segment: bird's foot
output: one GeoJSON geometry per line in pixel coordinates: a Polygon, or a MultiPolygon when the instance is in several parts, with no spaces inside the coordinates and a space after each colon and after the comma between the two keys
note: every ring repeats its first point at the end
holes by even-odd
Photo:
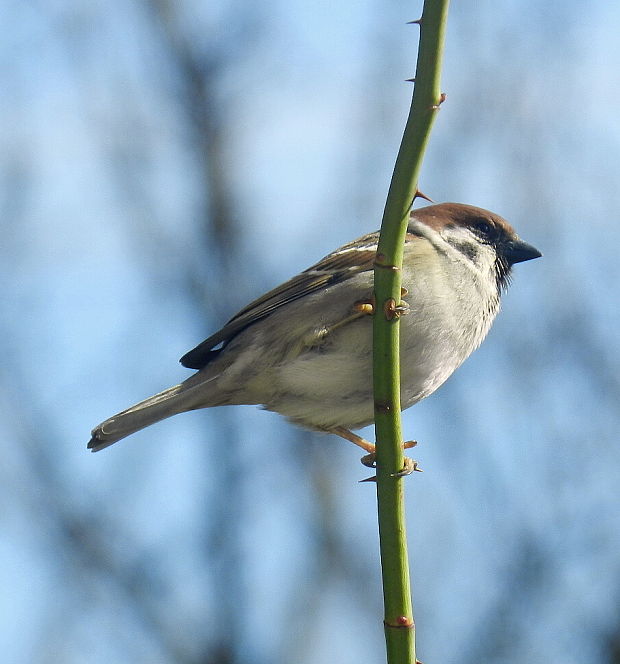
{"type": "Polygon", "coordinates": [[[374,296],[373,296],[365,300],[360,300],[355,302],[353,306],[354,311],[359,314],[370,315],[374,314],[375,306],[375,300],[374,296]]]}
{"type": "MultiPolygon", "coordinates": [[[[372,443],[343,427],[335,427],[329,431],[353,443],[367,452],[360,460],[362,464],[368,467],[376,468],[376,446],[372,443]]],[[[394,477],[403,477],[417,471],[422,473],[422,469],[418,467],[418,462],[408,457],[404,457],[404,464],[401,470],[391,475],[394,477]]],[[[417,441],[407,441],[403,443],[403,449],[409,449],[417,445],[417,441]]],[[[374,481],[376,477],[372,477],[361,481],[374,481]]]]}
{"type": "MultiPolygon", "coordinates": [[[[376,466],[376,448],[373,444],[374,450],[360,459],[362,464],[368,467],[375,468],[376,466]]],[[[417,441],[406,441],[402,445],[403,449],[409,449],[417,445],[417,441]]],[[[408,461],[413,461],[407,457],[405,457],[405,465],[407,465],[408,461]]],[[[416,470],[414,467],[411,471],[416,470]]],[[[373,445],[370,442],[369,445],[373,445]]],[[[411,474],[409,473],[403,473],[406,474],[411,474]]]]}
{"type": "Polygon", "coordinates": [[[353,304],[352,311],[349,315],[338,321],[328,326],[323,327],[317,332],[313,332],[309,340],[305,345],[309,346],[313,346],[323,342],[331,334],[343,327],[368,315],[374,315],[375,303],[374,297],[368,298],[370,299],[357,301],[353,304]]]}
{"type": "Polygon", "coordinates": [[[389,298],[385,303],[383,308],[386,319],[389,320],[399,319],[401,317],[410,313],[410,307],[408,303],[402,300],[397,304],[393,298],[389,298]]]}
{"type": "MultiPolygon", "coordinates": [[[[408,303],[401,300],[398,304],[391,298],[386,305],[389,310],[386,313],[390,319],[406,315],[410,312],[410,307],[408,303]]],[[[373,315],[376,307],[376,302],[374,296],[367,299],[354,302],[354,311],[358,314],[364,314],[373,315]]],[[[401,298],[404,298],[408,294],[408,290],[401,286],[401,298]]]]}
{"type": "MultiPolygon", "coordinates": [[[[417,461],[405,456],[403,460],[403,468],[399,471],[390,475],[393,477],[404,477],[413,473],[414,472],[423,472],[419,466],[417,461]]],[[[376,468],[376,452],[371,452],[360,459],[361,463],[367,467],[376,468]]],[[[417,441],[407,441],[403,443],[403,449],[408,449],[417,445],[417,441]]],[[[376,476],[373,476],[361,481],[363,482],[372,481],[376,481],[376,476]]]]}

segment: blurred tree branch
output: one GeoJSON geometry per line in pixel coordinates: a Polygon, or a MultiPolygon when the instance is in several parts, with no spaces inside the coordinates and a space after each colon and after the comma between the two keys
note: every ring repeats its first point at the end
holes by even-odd
{"type": "MultiPolygon", "coordinates": [[[[219,233],[205,215],[208,197],[191,212],[199,155],[185,171],[187,146],[201,143],[187,121],[184,77],[167,58],[167,38],[145,3],[70,3],[41,3],[34,15],[27,2],[6,4],[3,83],[7,91],[1,164],[5,308],[1,317],[3,369],[0,404],[3,424],[2,513],[7,645],[24,660],[82,662],[86,650],[93,661],[176,661],[248,660],[248,651],[231,653],[221,622],[196,629],[206,609],[186,587],[188,579],[209,604],[219,596],[209,585],[230,549],[226,538],[215,539],[216,522],[207,515],[186,524],[202,537],[203,561],[183,529],[153,543],[144,502],[154,476],[192,482],[182,449],[175,470],[167,468],[169,447],[145,457],[134,447],[104,463],[110,473],[83,460],[84,411],[93,394],[104,399],[131,375],[131,368],[80,332],[80,318],[93,315],[94,290],[67,289],[67,277],[85,274],[79,265],[92,259],[114,289],[116,268],[128,269],[155,294],[107,336],[123,335],[141,351],[128,361],[160,370],[146,338],[147,314],[162,315],[172,300],[192,309],[195,322],[211,311],[220,320],[248,295],[240,270],[227,301],[216,297],[221,285],[209,270],[221,260],[204,246],[219,233]],[[183,165],[191,201],[173,220],[190,219],[191,248],[176,238],[147,170],[153,162],[183,165]],[[117,252],[95,245],[103,229],[117,252]],[[79,229],[98,238],[82,249],[79,229]],[[100,370],[107,372],[102,386],[91,386],[100,370]]],[[[615,662],[618,642],[606,575],[614,568],[613,468],[617,467],[617,350],[610,342],[614,333],[612,239],[617,228],[606,221],[615,196],[613,173],[608,169],[609,133],[600,141],[604,104],[596,109],[597,122],[577,133],[564,124],[572,115],[561,77],[577,48],[583,67],[605,40],[591,40],[594,11],[570,30],[570,6],[551,17],[559,39],[549,39],[548,7],[528,3],[531,29],[515,33],[514,24],[525,8],[503,7],[494,12],[454,6],[453,49],[467,48],[467,58],[450,72],[452,100],[461,106],[456,126],[444,121],[437,135],[440,167],[424,171],[436,194],[503,201],[521,231],[543,218],[550,271],[531,290],[547,304],[539,319],[497,342],[497,367],[512,376],[516,398],[531,407],[532,434],[509,450],[496,448],[482,421],[471,421],[472,398],[466,372],[414,414],[424,420],[425,408],[442,441],[429,454],[437,472],[420,477],[421,500],[447,497],[441,524],[428,512],[418,511],[416,569],[425,568],[417,610],[426,626],[448,625],[455,642],[438,644],[444,653],[506,653],[505,664],[534,651],[558,652],[556,640],[579,638],[615,662]],[[519,547],[497,541],[487,531],[511,519],[510,532],[531,534],[553,585],[526,582],[521,595],[513,585],[532,573],[519,547]],[[451,607],[441,605],[447,585],[451,596],[472,582],[471,557],[493,568],[491,599],[476,596],[480,617],[472,622],[461,612],[473,594],[451,607]],[[523,623],[525,611],[538,630],[521,630],[519,645],[508,654],[496,629],[523,623]],[[595,220],[589,231],[597,247],[597,261],[586,261],[590,243],[579,234],[584,219],[595,220]],[[546,621],[544,602],[551,602],[562,629],[546,621]],[[505,461],[513,456],[516,464],[527,458],[527,477],[505,461]],[[481,634],[489,647],[473,648],[481,634]],[[442,435],[458,428],[458,440],[442,435]],[[480,494],[489,502],[478,511],[480,494]]],[[[364,618],[349,625],[349,634],[372,623],[377,610],[372,508],[359,501],[346,515],[346,500],[360,501],[356,486],[342,481],[346,458],[331,455],[335,442],[312,443],[271,440],[307,462],[283,490],[262,459],[252,467],[272,514],[296,519],[291,549],[282,559],[291,566],[296,538],[306,538],[308,562],[283,615],[309,605],[313,614],[298,662],[315,662],[329,638],[335,601],[345,601],[364,618]]],[[[333,59],[332,35],[311,34],[312,25],[295,15],[311,6],[268,5],[268,31],[262,21],[263,6],[231,2],[210,4],[205,25],[193,20],[206,6],[184,1],[167,8],[197,62],[218,59],[209,87],[220,135],[223,185],[232,184],[235,224],[246,221],[237,204],[243,160],[228,152],[232,103],[237,112],[259,86],[275,97],[269,59],[294,42],[302,59],[315,48],[333,59]],[[248,53],[247,40],[263,39],[260,53],[248,53]],[[236,90],[237,74],[249,76],[236,90]]],[[[389,167],[395,109],[401,107],[385,84],[395,72],[384,57],[402,59],[385,2],[341,10],[362,19],[362,30],[336,52],[359,96],[343,110],[365,164],[345,162],[336,186],[350,218],[366,220],[379,201],[377,172],[389,167]],[[363,29],[383,37],[384,50],[364,41],[363,29]],[[373,81],[360,50],[377,58],[373,81]],[[346,51],[350,46],[365,69],[362,78],[346,51]],[[351,191],[366,195],[365,205],[352,209],[351,191]],[[377,112],[362,128],[358,118],[377,112]]],[[[250,600],[243,628],[246,642],[254,637],[248,624],[265,608],[246,586],[240,589],[250,600]]],[[[271,633],[262,635],[282,657],[269,657],[255,644],[257,658],[291,662],[290,650],[271,633]]],[[[240,553],[242,576],[256,583],[256,562],[249,555],[247,532],[240,553]]],[[[519,278],[504,316],[530,303],[518,295],[529,280],[519,278]]],[[[497,393],[484,405],[510,418],[505,399],[497,393]]],[[[208,445],[193,460],[199,472],[213,467],[208,445]]],[[[251,499],[249,492],[227,510],[243,518],[251,499]]],[[[224,411],[222,427],[237,427],[233,413],[224,411]]],[[[217,500],[217,480],[202,499],[217,500]]],[[[368,647],[360,637],[354,657],[368,647]]],[[[256,440],[245,432],[244,451],[256,440]]],[[[475,361],[493,354],[488,345],[475,361]]],[[[339,79],[323,76],[328,87],[339,79]]]]}

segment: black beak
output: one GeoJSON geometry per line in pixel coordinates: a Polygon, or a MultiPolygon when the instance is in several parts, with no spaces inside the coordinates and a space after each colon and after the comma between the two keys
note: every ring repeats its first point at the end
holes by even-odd
{"type": "Polygon", "coordinates": [[[505,244],[502,252],[504,257],[510,265],[534,259],[542,256],[541,252],[531,245],[519,239],[509,241],[505,244]]]}

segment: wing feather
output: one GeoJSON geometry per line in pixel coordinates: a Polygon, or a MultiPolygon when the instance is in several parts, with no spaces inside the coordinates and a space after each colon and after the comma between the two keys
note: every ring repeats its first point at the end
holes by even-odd
{"type": "Polygon", "coordinates": [[[180,361],[183,366],[195,369],[202,369],[221,349],[214,350],[220,343],[225,345],[237,334],[254,323],[266,317],[276,310],[295,300],[320,290],[331,284],[342,282],[361,272],[373,270],[378,233],[372,233],[333,252],[311,267],[255,300],[239,312],[221,329],[184,355],[180,361]]]}

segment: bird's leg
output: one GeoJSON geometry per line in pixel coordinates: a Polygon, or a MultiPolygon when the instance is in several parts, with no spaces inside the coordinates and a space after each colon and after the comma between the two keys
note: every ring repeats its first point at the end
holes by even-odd
{"type": "MultiPolygon", "coordinates": [[[[360,460],[363,465],[374,468],[376,467],[376,446],[372,443],[343,427],[334,427],[328,431],[353,443],[367,452],[360,460]]],[[[410,474],[415,471],[421,472],[416,461],[405,456],[403,469],[392,476],[401,477],[410,474]]],[[[403,449],[408,449],[417,445],[417,441],[407,441],[403,443],[403,449]]]]}
{"type": "Polygon", "coordinates": [[[328,430],[329,432],[339,436],[351,442],[366,451],[367,455],[362,458],[362,463],[371,467],[374,467],[374,462],[366,463],[364,460],[368,457],[375,455],[375,446],[374,444],[355,434],[346,428],[338,426],[328,430]]]}
{"type": "MultiPolygon", "coordinates": [[[[372,296],[367,299],[354,301],[352,313],[338,322],[323,328],[318,333],[313,333],[312,339],[307,345],[311,346],[322,341],[334,331],[354,321],[367,315],[373,315],[375,311],[375,298],[372,296]]],[[[406,302],[402,301],[398,304],[394,303],[391,309],[391,317],[399,317],[409,313],[409,306],[406,302]]],[[[401,288],[401,297],[407,296],[408,292],[406,288],[401,288]]]]}
{"type": "MultiPolygon", "coordinates": [[[[353,443],[367,452],[361,459],[361,463],[372,468],[376,467],[376,448],[374,444],[357,435],[343,427],[334,427],[328,431],[353,443]]],[[[373,315],[376,307],[375,299],[372,295],[369,299],[356,301],[353,306],[353,313],[338,323],[323,330],[322,338],[337,328],[365,315],[373,315]]],[[[405,476],[415,471],[422,471],[418,467],[417,462],[405,456],[403,469],[393,475],[397,477],[405,476]]],[[[409,314],[409,305],[402,300],[398,305],[394,304],[391,312],[393,317],[409,314]]],[[[408,449],[416,445],[418,441],[405,441],[402,449],[408,449]]],[[[408,289],[401,287],[401,297],[405,297],[408,293],[408,289]]]]}
{"type": "Polygon", "coordinates": [[[341,320],[331,325],[322,327],[317,331],[312,332],[310,338],[305,341],[305,346],[310,347],[319,345],[331,334],[338,329],[358,319],[374,314],[374,296],[366,300],[358,301],[354,303],[352,313],[341,320]]]}
{"type": "Polygon", "coordinates": [[[374,297],[371,297],[367,300],[356,301],[353,306],[353,312],[348,316],[333,325],[332,325],[325,329],[325,335],[329,334],[335,330],[353,321],[368,315],[374,315],[375,301],[374,297]]]}

